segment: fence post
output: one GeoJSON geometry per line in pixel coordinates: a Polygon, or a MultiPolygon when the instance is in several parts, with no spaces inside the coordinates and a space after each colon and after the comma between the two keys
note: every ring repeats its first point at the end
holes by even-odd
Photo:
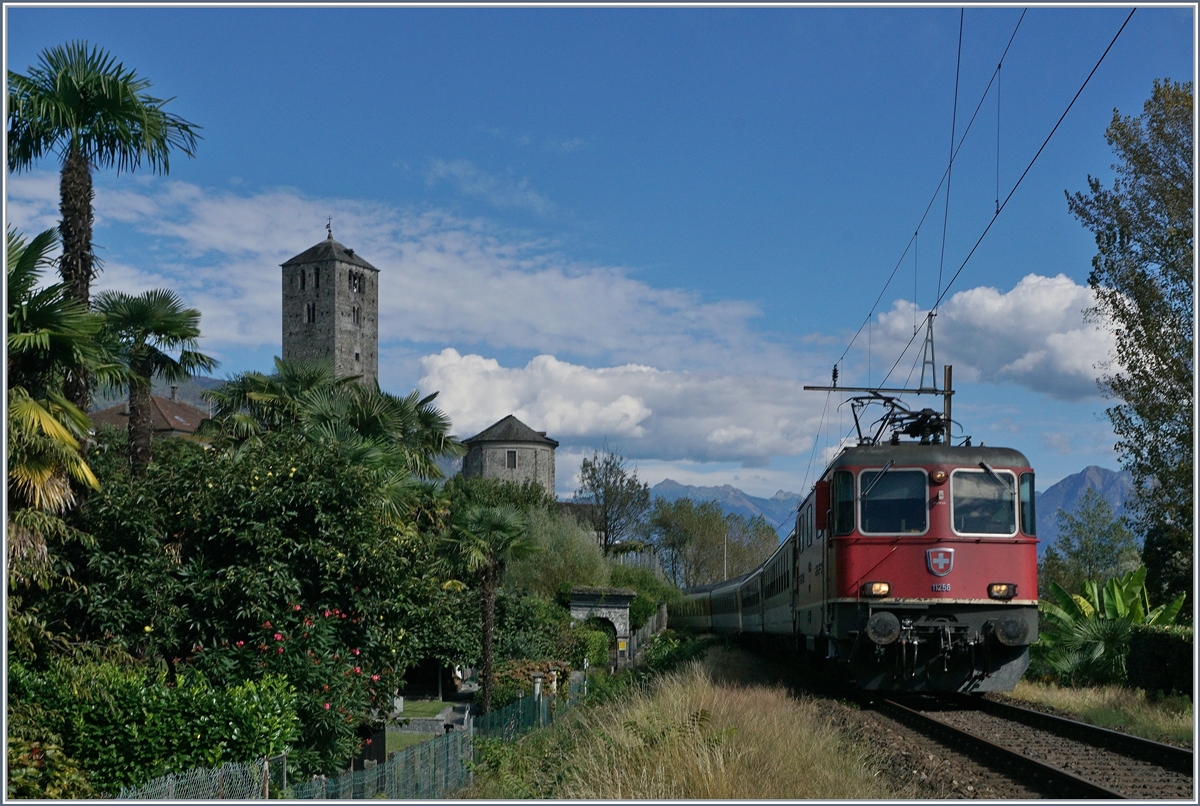
{"type": "Polygon", "coordinates": [[[264,800],[269,798],[270,771],[269,758],[264,757],[262,768],[263,779],[262,788],[262,797],[264,800]]]}

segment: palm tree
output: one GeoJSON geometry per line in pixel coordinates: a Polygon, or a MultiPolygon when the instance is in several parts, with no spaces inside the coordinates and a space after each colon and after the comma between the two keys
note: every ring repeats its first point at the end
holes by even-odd
{"type": "Polygon", "coordinates": [[[526,558],[541,549],[528,535],[524,516],[512,507],[491,507],[473,506],[464,510],[444,540],[449,561],[476,577],[480,587],[482,632],[481,637],[482,713],[490,713],[494,684],[493,659],[495,602],[498,586],[508,562],[526,558]]]}
{"type": "Polygon", "coordinates": [[[216,360],[196,350],[199,333],[199,310],[185,308],[179,296],[170,290],[156,289],[134,296],[114,291],[103,292],[95,299],[95,309],[105,317],[105,335],[116,343],[128,372],[127,385],[129,392],[129,444],[131,473],[138,477],[152,458],[152,427],[150,396],[152,379],[181,380],[189,378],[198,370],[210,371],[219,365],[216,360]],[[179,351],[179,358],[175,359],[164,350],[179,351]]]}
{"type": "MultiPolygon", "coordinates": [[[[47,546],[49,538],[67,539],[77,536],[60,517],[77,502],[73,484],[97,489],[98,482],[80,450],[91,426],[85,414],[62,395],[61,384],[66,366],[90,365],[106,378],[113,375],[95,341],[103,320],[66,297],[61,283],[37,289],[43,270],[49,266],[56,235],[54,230],[44,231],[29,241],[11,228],[6,231],[8,309],[7,362],[9,386],[7,396],[7,565],[10,585],[49,584],[52,566],[47,546]]],[[[9,596],[10,615],[14,615],[21,601],[9,596]]],[[[9,623],[29,625],[25,612],[9,623]]]]}
{"type": "Polygon", "coordinates": [[[415,391],[403,398],[381,390],[377,383],[365,387],[356,376],[337,378],[331,362],[276,359],[273,375],[250,372],[234,377],[220,388],[203,394],[216,405],[212,419],[204,424],[203,433],[232,448],[254,443],[262,433],[295,428],[313,438],[325,438],[354,453],[358,462],[395,474],[412,475],[426,480],[443,476],[435,461],[438,456],[455,457],[465,452],[463,446],[450,435],[450,419],[433,404],[437,393],[422,397],[415,391]]]}
{"type": "MultiPolygon", "coordinates": [[[[8,71],[8,168],[15,172],[30,168],[39,158],[55,151],[61,159],[60,204],[63,249],[60,270],[68,295],[87,307],[94,270],[92,247],[92,167],[115,167],[117,171],[137,169],[144,162],[155,172],[168,173],[170,152],[174,147],[194,157],[198,127],[162,109],[169,100],[149,96],[150,82],[118,63],[103,49],[78,41],[44,50],[26,76],[8,71]]],[[[67,394],[79,408],[87,410],[88,393],[86,373],[77,369],[69,376],[67,394]]]]}
{"type": "Polygon", "coordinates": [[[88,311],[85,306],[70,298],[64,285],[60,283],[38,288],[43,272],[52,265],[51,254],[57,242],[57,231],[51,228],[28,240],[11,227],[6,231],[8,310],[7,367],[9,388],[22,387],[36,399],[44,398],[49,392],[61,390],[67,373],[74,367],[85,366],[106,381],[112,381],[121,371],[97,340],[103,321],[102,317],[88,311]]]}

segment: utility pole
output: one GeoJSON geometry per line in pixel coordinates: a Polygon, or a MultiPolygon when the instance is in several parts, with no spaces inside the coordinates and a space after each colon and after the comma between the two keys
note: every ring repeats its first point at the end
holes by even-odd
{"type": "Polygon", "coordinates": [[[724,579],[729,579],[728,570],[728,530],[726,530],[724,537],[724,579]]]}

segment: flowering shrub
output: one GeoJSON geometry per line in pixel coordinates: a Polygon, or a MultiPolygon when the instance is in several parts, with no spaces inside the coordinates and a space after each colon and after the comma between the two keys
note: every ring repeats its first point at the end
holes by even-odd
{"type": "Polygon", "coordinates": [[[373,666],[360,647],[347,647],[343,641],[344,625],[358,617],[334,607],[308,613],[287,605],[275,620],[268,619],[242,638],[207,649],[199,648],[185,661],[188,667],[198,669],[214,679],[233,680],[275,675],[286,678],[296,691],[296,711],[300,723],[299,734],[289,758],[289,767],[302,775],[337,773],[362,748],[355,729],[370,718],[371,710],[390,708],[390,691],[399,683],[395,668],[373,666]]]}

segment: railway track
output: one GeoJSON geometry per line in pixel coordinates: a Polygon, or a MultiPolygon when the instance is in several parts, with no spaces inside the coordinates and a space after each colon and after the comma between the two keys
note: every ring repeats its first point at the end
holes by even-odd
{"type": "Polygon", "coordinates": [[[1003,774],[1044,797],[1060,799],[1194,799],[1193,754],[1189,751],[1013,706],[969,696],[871,699],[872,708],[1003,774]]]}

